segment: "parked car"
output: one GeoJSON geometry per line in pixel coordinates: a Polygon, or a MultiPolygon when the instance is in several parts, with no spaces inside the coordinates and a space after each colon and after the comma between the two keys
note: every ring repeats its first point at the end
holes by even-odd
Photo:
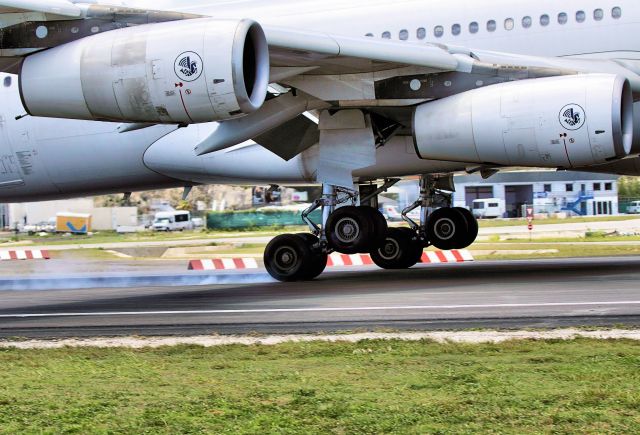
{"type": "Polygon", "coordinates": [[[472,208],[472,212],[474,216],[478,219],[493,218],[503,218],[506,212],[506,207],[505,200],[500,199],[496,198],[489,198],[487,199],[478,199],[473,201],[472,208]]]}
{"type": "Polygon", "coordinates": [[[640,201],[632,201],[627,209],[627,213],[630,214],[640,214],[640,201]]]}

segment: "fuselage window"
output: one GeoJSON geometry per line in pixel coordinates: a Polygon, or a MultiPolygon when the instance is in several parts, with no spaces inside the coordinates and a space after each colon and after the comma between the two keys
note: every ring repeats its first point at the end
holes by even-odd
{"type": "Polygon", "coordinates": [[[386,31],[382,33],[382,38],[385,39],[391,39],[391,33],[388,31],[386,31]]]}
{"type": "Polygon", "coordinates": [[[494,32],[497,28],[497,24],[495,20],[491,20],[487,22],[487,31],[492,32],[494,32]]]}
{"type": "Polygon", "coordinates": [[[368,33],[364,36],[369,37],[373,37],[375,36],[371,33],[368,33]]]}
{"type": "Polygon", "coordinates": [[[426,38],[426,29],[424,28],[418,28],[416,33],[417,39],[422,40],[426,38]]]}
{"type": "Polygon", "coordinates": [[[399,32],[399,39],[404,41],[408,40],[409,36],[409,34],[408,30],[404,29],[399,32]]]}
{"type": "Polygon", "coordinates": [[[612,10],[612,18],[617,19],[621,18],[622,14],[622,11],[620,7],[614,7],[612,10]]]}
{"type": "Polygon", "coordinates": [[[576,20],[578,23],[582,23],[585,22],[586,18],[586,13],[583,11],[579,11],[577,12],[576,13],[576,20]]]}
{"type": "Polygon", "coordinates": [[[566,24],[568,21],[568,15],[565,13],[560,13],[558,16],[558,23],[562,25],[566,24]]]}
{"type": "Polygon", "coordinates": [[[439,38],[443,36],[444,32],[444,27],[442,26],[436,26],[434,30],[434,33],[435,37],[439,38]]]}
{"type": "Polygon", "coordinates": [[[453,25],[452,26],[452,33],[455,37],[456,36],[460,35],[461,31],[461,27],[460,24],[455,24],[453,25]]]}
{"type": "Polygon", "coordinates": [[[11,87],[12,83],[12,77],[8,76],[7,75],[4,79],[3,84],[4,82],[4,87],[11,87]]]}
{"type": "Polygon", "coordinates": [[[601,9],[596,9],[594,12],[594,20],[599,21],[601,21],[604,17],[604,11],[601,9]]]}
{"type": "Polygon", "coordinates": [[[550,23],[550,19],[549,15],[545,14],[540,17],[540,22],[541,26],[548,26],[550,23]]]}
{"type": "Polygon", "coordinates": [[[532,25],[532,18],[529,16],[525,16],[522,20],[522,24],[523,28],[530,28],[532,25]]]}
{"type": "Polygon", "coordinates": [[[479,25],[477,22],[473,22],[469,24],[469,32],[472,34],[474,34],[478,32],[479,30],[479,25]]]}
{"type": "Polygon", "coordinates": [[[504,26],[505,30],[510,31],[514,29],[515,23],[513,19],[511,18],[507,18],[504,23],[504,26]]]}

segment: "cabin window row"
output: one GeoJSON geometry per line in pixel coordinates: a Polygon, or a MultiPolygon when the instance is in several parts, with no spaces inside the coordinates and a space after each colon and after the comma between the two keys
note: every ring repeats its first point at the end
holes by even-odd
{"type": "MultiPolygon", "coordinates": [[[[522,28],[529,29],[534,25],[534,19],[530,16],[524,16],[521,21],[522,28]]],[[[552,20],[550,15],[544,14],[539,17],[539,23],[542,28],[550,25],[552,20]]],[[[587,12],[580,10],[575,13],[575,19],[577,23],[584,23],[587,19],[587,12]]],[[[593,12],[593,21],[602,21],[605,17],[605,13],[603,9],[595,9],[593,12]]],[[[569,20],[569,14],[562,12],[557,15],[557,23],[561,25],[567,24],[569,20]]],[[[515,28],[516,22],[514,18],[508,18],[504,20],[504,29],[510,31],[515,28]]],[[[439,25],[434,27],[433,34],[436,38],[440,38],[444,36],[445,32],[445,26],[439,25]]],[[[468,30],[470,34],[476,34],[480,31],[481,25],[477,22],[471,22],[468,26],[468,30]]],[[[496,20],[489,20],[486,24],[486,30],[489,32],[494,32],[498,29],[498,24],[496,20]]],[[[422,40],[427,38],[427,28],[421,27],[416,30],[416,39],[422,40]]],[[[462,33],[462,24],[453,24],[451,27],[451,34],[456,37],[462,33]]],[[[622,10],[619,6],[611,9],[611,17],[619,20],[622,16],[622,10]]],[[[410,33],[408,29],[404,29],[399,31],[399,39],[404,41],[409,39],[410,33]]],[[[390,31],[384,31],[381,36],[384,39],[391,39],[392,35],[390,31]]],[[[367,33],[366,37],[374,37],[374,33],[367,33]]]]}

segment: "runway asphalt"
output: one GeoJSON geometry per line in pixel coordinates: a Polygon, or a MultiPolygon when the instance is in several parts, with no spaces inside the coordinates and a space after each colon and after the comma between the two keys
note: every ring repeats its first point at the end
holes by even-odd
{"type": "Polygon", "coordinates": [[[408,271],[386,271],[370,268],[330,271],[313,283],[273,283],[263,272],[226,274],[224,281],[211,274],[182,275],[190,278],[181,284],[179,276],[164,275],[162,286],[141,287],[144,282],[121,288],[66,289],[41,282],[37,290],[0,290],[0,336],[41,338],[138,335],[189,335],[219,333],[305,333],[383,329],[414,330],[583,326],[640,326],[640,257],[493,262],[446,265],[424,265],[408,271]],[[189,285],[201,278],[200,285],[189,285]]]}

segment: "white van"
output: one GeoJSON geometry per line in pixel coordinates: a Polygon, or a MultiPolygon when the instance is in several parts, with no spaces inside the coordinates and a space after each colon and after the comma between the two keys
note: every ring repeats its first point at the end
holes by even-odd
{"type": "Polygon", "coordinates": [[[629,214],[640,214],[640,201],[635,201],[631,202],[626,212],[629,214]]]}
{"type": "Polygon", "coordinates": [[[170,211],[168,212],[158,212],[155,216],[153,224],[153,230],[158,231],[177,231],[190,230],[194,228],[190,212],[186,211],[170,211]]]}
{"type": "Polygon", "coordinates": [[[472,212],[474,216],[478,219],[489,218],[500,218],[504,217],[506,210],[506,205],[505,200],[494,198],[490,198],[486,199],[478,199],[473,201],[472,206],[472,212]]]}

